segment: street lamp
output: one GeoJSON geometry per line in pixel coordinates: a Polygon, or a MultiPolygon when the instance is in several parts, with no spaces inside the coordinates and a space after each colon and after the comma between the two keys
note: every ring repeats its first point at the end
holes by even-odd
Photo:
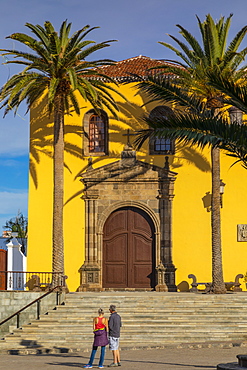
{"type": "Polygon", "coordinates": [[[232,123],[236,123],[241,124],[243,123],[243,112],[241,110],[234,106],[232,106],[232,107],[228,109],[229,114],[230,118],[230,122],[232,123]]]}
{"type": "Polygon", "coordinates": [[[223,199],[224,189],[226,184],[221,180],[223,179],[220,179],[220,200],[221,208],[223,208],[223,201],[222,197],[223,199]]]}

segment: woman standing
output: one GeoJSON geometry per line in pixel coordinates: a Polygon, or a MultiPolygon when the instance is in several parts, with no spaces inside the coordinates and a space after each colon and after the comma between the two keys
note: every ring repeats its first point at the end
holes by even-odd
{"type": "Polygon", "coordinates": [[[99,363],[99,368],[104,368],[103,363],[104,363],[105,351],[106,346],[109,342],[107,337],[108,325],[108,321],[104,316],[104,312],[101,308],[97,311],[99,316],[94,318],[93,320],[93,324],[94,338],[93,346],[89,362],[88,364],[83,367],[86,368],[91,368],[93,367],[93,363],[97,350],[98,346],[102,347],[101,348],[101,353],[99,363]]]}

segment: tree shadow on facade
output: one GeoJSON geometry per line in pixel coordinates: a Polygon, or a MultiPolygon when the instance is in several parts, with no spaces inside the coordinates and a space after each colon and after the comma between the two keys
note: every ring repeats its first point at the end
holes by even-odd
{"type": "MultiPolygon", "coordinates": [[[[37,190],[38,186],[38,176],[37,165],[40,164],[42,155],[46,156],[51,159],[53,158],[53,122],[51,117],[49,117],[46,104],[44,100],[41,103],[36,105],[32,111],[32,114],[30,126],[30,152],[29,169],[31,177],[37,190]]],[[[78,158],[82,158],[82,151],[80,146],[76,145],[69,141],[65,139],[65,152],[66,152],[78,158]]],[[[78,125],[65,124],[64,133],[65,137],[69,134],[74,134],[80,137],[82,136],[82,127],[78,125]]],[[[64,162],[64,167],[71,173],[69,166],[64,162]]]]}
{"type": "MultiPolygon", "coordinates": [[[[109,142],[109,152],[107,156],[93,157],[90,163],[86,162],[73,177],[73,181],[77,181],[81,174],[92,165],[96,166],[107,159],[112,159],[113,162],[121,159],[121,151],[113,148],[123,148],[123,143],[127,144],[128,140],[125,135],[128,128],[132,134],[144,127],[143,117],[147,112],[146,107],[137,104],[125,102],[117,102],[120,110],[120,119],[118,120],[113,117],[109,117],[110,124],[109,133],[111,139],[109,142]]],[[[52,118],[48,115],[46,103],[46,98],[41,103],[37,104],[32,111],[30,132],[31,130],[30,141],[30,166],[29,170],[36,189],[38,188],[38,175],[37,166],[41,161],[43,155],[51,159],[53,158],[53,125],[52,118]]],[[[188,146],[176,145],[176,155],[169,155],[169,160],[171,169],[175,169],[184,165],[184,163],[194,164],[200,171],[207,172],[211,170],[210,164],[204,155],[200,151],[188,146]]],[[[82,125],[70,124],[65,124],[65,146],[65,151],[71,155],[81,159],[82,161],[91,158],[83,156],[83,138],[85,134],[82,125]],[[82,146],[74,144],[66,138],[68,134],[78,135],[82,141],[82,146]]],[[[149,155],[148,144],[147,142],[140,150],[138,154],[141,161],[148,162],[154,165],[160,157],[165,157],[165,155],[149,155]]],[[[82,195],[83,189],[68,198],[65,203],[66,204],[76,197],[82,195]]],[[[70,170],[69,165],[65,163],[64,167],[72,174],[70,170]]],[[[130,142],[133,143],[133,136],[130,136],[130,142]]],[[[150,109],[154,108],[150,103],[150,109]]]]}
{"type": "Polygon", "coordinates": [[[178,284],[177,285],[177,289],[181,292],[189,292],[190,290],[189,283],[186,281],[182,281],[178,284]]]}
{"type": "MultiPolygon", "coordinates": [[[[176,146],[174,155],[169,154],[165,154],[149,155],[149,144],[147,141],[139,151],[141,158],[148,162],[153,161],[157,158],[163,156],[169,155],[171,169],[175,169],[183,166],[185,162],[187,164],[193,165],[201,171],[204,172],[211,172],[211,167],[210,163],[200,149],[188,145],[178,144],[176,146]]],[[[143,121],[143,117],[148,114],[147,110],[142,106],[135,104],[123,103],[119,102],[118,105],[121,112],[123,112],[127,119],[121,121],[121,125],[123,126],[125,130],[130,129],[134,133],[143,128],[147,124],[143,121]]],[[[113,128],[115,125],[115,133],[112,133],[111,136],[114,142],[118,141],[120,129],[120,124],[115,120],[113,124],[113,128]]],[[[156,105],[150,103],[150,112],[156,105]]]]}

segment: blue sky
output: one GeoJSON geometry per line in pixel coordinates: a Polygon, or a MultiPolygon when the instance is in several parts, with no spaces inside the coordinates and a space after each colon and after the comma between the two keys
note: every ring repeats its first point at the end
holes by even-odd
{"type": "MultiPolygon", "coordinates": [[[[90,37],[99,42],[111,39],[117,39],[118,41],[97,54],[96,58],[110,58],[118,61],[139,55],[143,55],[159,59],[175,59],[175,55],[167,49],[159,44],[158,41],[172,42],[167,35],[167,33],[179,37],[178,29],[175,24],[182,25],[197,37],[199,36],[196,14],[202,21],[209,12],[216,20],[223,14],[226,18],[230,13],[234,13],[229,40],[247,23],[247,4],[246,0],[158,0],[41,0],[10,0],[1,2],[0,29],[0,48],[18,48],[18,43],[5,38],[13,32],[29,32],[24,23],[43,24],[47,20],[51,21],[57,29],[65,19],[72,23],[72,32],[87,24],[101,28],[92,32],[90,37]]],[[[29,114],[25,115],[25,105],[15,117],[11,112],[4,118],[0,111],[0,228],[0,233],[5,221],[14,216],[20,211],[27,217],[28,171],[29,119],[29,114]]],[[[16,67],[0,65],[0,85],[2,86],[11,75],[17,72],[16,67]]],[[[247,46],[246,39],[241,46],[247,46]]]]}

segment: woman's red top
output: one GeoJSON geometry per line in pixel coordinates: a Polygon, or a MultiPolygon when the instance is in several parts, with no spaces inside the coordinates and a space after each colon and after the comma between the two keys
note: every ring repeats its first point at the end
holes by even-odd
{"type": "Polygon", "coordinates": [[[95,330],[98,330],[106,328],[104,327],[106,326],[102,323],[103,317],[98,317],[98,321],[95,325],[95,330]]]}

